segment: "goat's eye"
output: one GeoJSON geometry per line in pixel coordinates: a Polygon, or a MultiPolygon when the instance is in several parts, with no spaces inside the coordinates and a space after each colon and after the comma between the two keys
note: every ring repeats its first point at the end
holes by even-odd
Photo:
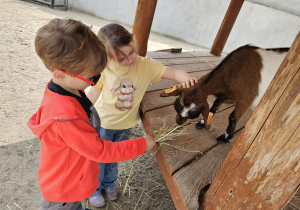
{"type": "Polygon", "coordinates": [[[126,88],[126,85],[123,84],[122,87],[125,88],[126,88]]]}

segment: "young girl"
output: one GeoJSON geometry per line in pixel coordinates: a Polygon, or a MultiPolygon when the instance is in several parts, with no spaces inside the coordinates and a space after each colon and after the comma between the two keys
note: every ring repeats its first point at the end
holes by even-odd
{"type": "MultiPolygon", "coordinates": [[[[106,46],[109,60],[108,65],[101,75],[99,82],[88,91],[87,95],[91,101],[95,104],[96,110],[102,110],[99,113],[101,121],[100,137],[106,140],[115,142],[127,139],[131,128],[137,125],[140,120],[139,109],[143,96],[149,84],[153,81],[158,81],[162,78],[178,81],[182,87],[187,88],[194,85],[197,81],[195,78],[191,78],[184,70],[177,70],[163,65],[148,57],[142,57],[137,54],[136,46],[133,35],[122,26],[118,24],[109,24],[100,29],[98,35],[106,46]]],[[[117,163],[99,163],[100,174],[99,177],[100,184],[97,190],[89,199],[90,203],[96,207],[101,207],[106,203],[101,193],[101,189],[105,190],[106,196],[108,200],[113,200],[117,199],[117,192],[115,186],[115,181],[117,180],[118,172],[117,163]]]]}

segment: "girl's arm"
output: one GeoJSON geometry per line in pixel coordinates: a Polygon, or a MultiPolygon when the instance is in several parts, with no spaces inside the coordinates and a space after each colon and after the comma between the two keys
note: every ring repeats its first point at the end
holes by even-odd
{"type": "Polygon", "coordinates": [[[88,91],[87,94],[86,94],[90,101],[94,104],[95,104],[101,93],[102,89],[103,88],[95,88],[91,87],[88,91]]]}
{"type": "Polygon", "coordinates": [[[197,79],[194,77],[190,77],[190,76],[187,72],[183,70],[178,70],[170,67],[169,66],[163,75],[162,78],[165,79],[173,80],[178,82],[182,84],[179,85],[179,87],[188,88],[195,85],[197,83],[197,79]]]}

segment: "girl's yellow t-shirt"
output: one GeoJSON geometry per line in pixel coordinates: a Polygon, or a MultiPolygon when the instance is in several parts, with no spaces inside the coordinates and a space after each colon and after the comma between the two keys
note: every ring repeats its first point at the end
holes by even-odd
{"type": "Polygon", "coordinates": [[[152,81],[158,82],[166,71],[167,67],[148,57],[144,57],[138,56],[135,65],[132,67],[123,67],[111,60],[109,62],[106,69],[102,72],[101,77],[97,84],[92,88],[99,88],[103,87],[101,94],[95,105],[97,111],[101,120],[101,127],[108,129],[126,129],[134,127],[140,120],[140,115],[139,108],[145,92],[152,81]]]}

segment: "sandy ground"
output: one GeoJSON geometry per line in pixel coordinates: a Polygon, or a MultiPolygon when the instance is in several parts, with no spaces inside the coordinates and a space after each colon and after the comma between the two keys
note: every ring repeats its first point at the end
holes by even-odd
{"type": "MultiPolygon", "coordinates": [[[[73,18],[79,20],[92,27],[93,32],[97,32],[99,28],[111,22],[74,11],[62,11],[54,10],[44,6],[24,1],[12,0],[0,0],[0,65],[1,73],[0,86],[1,90],[0,107],[1,124],[0,129],[0,173],[0,209],[38,209],[41,194],[38,184],[39,142],[27,127],[27,121],[38,108],[43,95],[44,88],[51,76],[35,53],[34,48],[34,39],[36,31],[50,20],[54,18],[73,18]]],[[[125,192],[116,202],[110,202],[104,209],[166,209],[171,210],[175,208],[155,158],[152,152],[148,152],[136,160],[130,177],[133,178],[125,192]]],[[[184,51],[191,50],[201,50],[201,48],[152,33],[150,37],[148,50],[156,50],[174,47],[182,47],[184,51]]],[[[125,183],[129,175],[132,161],[126,161],[119,164],[119,179],[117,185],[120,192],[124,189],[125,183]]],[[[137,126],[132,132],[132,138],[143,135],[142,126],[137,126]]],[[[86,200],[85,205],[89,206],[86,200]]]]}

